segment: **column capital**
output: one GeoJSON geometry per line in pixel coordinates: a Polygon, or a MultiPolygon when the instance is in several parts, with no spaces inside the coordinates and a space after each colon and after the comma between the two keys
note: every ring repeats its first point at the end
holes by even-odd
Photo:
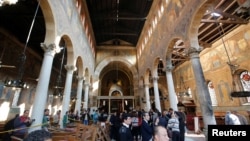
{"type": "Polygon", "coordinates": [[[75,71],[77,68],[73,65],[65,65],[65,69],[68,71],[75,71]]]}
{"type": "Polygon", "coordinates": [[[143,85],[139,85],[139,88],[144,88],[143,85]]]}
{"type": "Polygon", "coordinates": [[[152,79],[154,81],[156,81],[160,78],[157,76],[153,76],[152,79]]]}
{"type": "Polygon", "coordinates": [[[145,88],[147,85],[147,88],[150,84],[149,83],[145,83],[144,86],[145,88]]]}
{"type": "Polygon", "coordinates": [[[169,72],[173,72],[171,71],[176,67],[172,66],[166,66],[165,70],[169,72]]]}
{"type": "Polygon", "coordinates": [[[78,81],[84,80],[84,77],[82,76],[78,76],[76,77],[78,81]]]}
{"type": "Polygon", "coordinates": [[[194,57],[198,57],[197,56],[199,57],[199,54],[202,50],[202,48],[201,47],[197,48],[193,47],[191,47],[186,50],[187,54],[190,58],[194,57]]]}
{"type": "Polygon", "coordinates": [[[88,83],[84,83],[85,88],[86,87],[91,85],[88,83]]]}
{"type": "Polygon", "coordinates": [[[89,90],[92,91],[93,90],[93,86],[91,85],[89,85],[89,90]]]}
{"type": "Polygon", "coordinates": [[[56,55],[55,54],[60,52],[60,48],[59,50],[54,43],[50,44],[42,43],[40,43],[41,48],[43,49],[45,53],[48,53],[52,55],[56,55]]]}

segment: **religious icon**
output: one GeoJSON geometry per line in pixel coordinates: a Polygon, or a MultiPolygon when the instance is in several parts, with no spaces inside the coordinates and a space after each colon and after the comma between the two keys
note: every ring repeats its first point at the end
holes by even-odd
{"type": "Polygon", "coordinates": [[[246,71],[245,71],[241,73],[240,76],[241,81],[243,86],[244,91],[250,91],[250,72],[246,71]]]}

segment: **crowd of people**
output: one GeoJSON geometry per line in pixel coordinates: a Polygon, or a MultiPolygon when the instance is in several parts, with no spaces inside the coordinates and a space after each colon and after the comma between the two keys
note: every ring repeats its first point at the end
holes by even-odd
{"type": "Polygon", "coordinates": [[[169,141],[170,139],[173,141],[184,141],[185,139],[185,129],[186,117],[185,113],[184,113],[180,111],[175,111],[171,108],[167,109],[169,110],[163,110],[163,112],[161,112],[156,109],[152,109],[148,112],[147,112],[143,110],[134,110],[130,112],[125,112],[127,111],[120,113],[114,112],[111,116],[109,120],[110,126],[110,137],[112,141],[154,141],[169,141]],[[172,131],[172,136],[169,136],[168,131],[172,131]]]}
{"type": "MultiPolygon", "coordinates": [[[[67,111],[62,118],[63,124],[63,128],[66,129],[68,125],[77,121],[85,125],[95,124],[99,124],[105,127],[108,123],[110,126],[110,137],[111,141],[177,141],[185,141],[186,123],[186,115],[182,110],[176,111],[171,108],[165,109],[161,112],[156,109],[152,109],[147,112],[142,109],[140,110],[123,111],[122,114],[116,111],[109,115],[106,111],[102,110],[94,109],[90,114],[90,110],[84,110],[79,113],[77,112],[67,111]]],[[[15,129],[4,137],[4,141],[10,141],[10,135],[23,139],[26,141],[32,141],[32,139],[36,134],[45,136],[43,141],[50,141],[51,135],[48,131],[48,126],[58,126],[59,124],[61,112],[59,109],[54,116],[50,116],[50,109],[45,109],[42,123],[41,127],[42,127],[41,131],[34,132],[28,134],[28,129],[34,121],[34,119],[30,119],[29,114],[29,110],[24,110],[22,115],[17,114],[14,118],[8,121],[5,126],[6,129],[15,129]]],[[[248,121],[246,117],[240,114],[236,111],[227,111],[225,117],[225,125],[248,125],[248,121]]]]}

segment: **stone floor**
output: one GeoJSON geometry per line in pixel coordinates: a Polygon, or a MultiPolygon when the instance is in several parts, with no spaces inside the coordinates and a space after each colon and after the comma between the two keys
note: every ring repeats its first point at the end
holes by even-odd
{"type": "Polygon", "coordinates": [[[200,133],[202,134],[197,134],[192,131],[187,131],[187,133],[185,133],[185,141],[205,141],[205,137],[204,134],[200,133]]]}

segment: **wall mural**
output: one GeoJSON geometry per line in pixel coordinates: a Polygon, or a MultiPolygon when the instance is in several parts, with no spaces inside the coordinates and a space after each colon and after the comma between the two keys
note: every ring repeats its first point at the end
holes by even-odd
{"type": "Polygon", "coordinates": [[[231,96],[231,90],[229,86],[228,82],[223,82],[225,81],[221,80],[218,85],[218,87],[220,99],[221,102],[226,102],[230,100],[232,101],[233,100],[231,96]]]}

